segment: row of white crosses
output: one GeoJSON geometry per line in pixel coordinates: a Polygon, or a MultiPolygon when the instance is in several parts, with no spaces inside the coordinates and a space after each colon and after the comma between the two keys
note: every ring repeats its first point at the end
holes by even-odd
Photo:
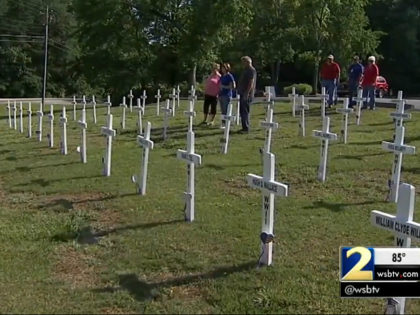
{"type": "Polygon", "coordinates": [[[186,162],[187,162],[187,190],[184,194],[185,202],[185,219],[188,223],[194,221],[195,213],[195,165],[201,165],[201,155],[195,153],[195,136],[192,128],[193,126],[193,119],[197,113],[194,110],[194,102],[191,100],[189,103],[189,111],[185,111],[184,115],[188,117],[187,147],[187,150],[177,150],[177,158],[186,162]]]}
{"type": "Polygon", "coordinates": [[[271,148],[271,136],[272,130],[278,128],[278,124],[273,121],[273,107],[269,105],[267,111],[266,121],[260,123],[262,127],[266,128],[266,133],[265,144],[263,152],[263,177],[253,174],[247,174],[247,181],[250,187],[260,189],[262,192],[262,227],[260,236],[261,242],[261,250],[262,252],[259,259],[259,265],[261,266],[265,265],[268,266],[272,264],[273,256],[274,224],[274,200],[275,196],[279,196],[286,197],[288,194],[288,186],[282,183],[275,181],[275,156],[270,152],[271,148]]]}
{"type": "MultiPolygon", "coordinates": [[[[420,240],[420,224],[413,221],[415,201],[415,187],[405,183],[401,183],[398,188],[399,192],[399,196],[397,204],[397,213],[395,216],[390,214],[375,210],[371,212],[371,223],[375,226],[393,232],[395,236],[394,243],[395,247],[410,248],[412,239],[420,240]]],[[[405,306],[405,298],[389,298],[387,304],[385,314],[404,314],[405,306]]]]}
{"type": "Polygon", "coordinates": [[[398,202],[398,189],[400,181],[402,161],[403,155],[408,154],[415,154],[415,146],[409,146],[404,144],[405,129],[403,126],[403,119],[410,119],[411,115],[408,113],[404,113],[405,102],[402,98],[402,91],[398,91],[397,107],[397,111],[390,114],[390,115],[395,121],[394,142],[390,142],[382,141],[382,148],[387,151],[394,152],[394,157],[393,164],[391,174],[391,178],[389,181],[389,196],[388,200],[391,202],[398,202]]]}

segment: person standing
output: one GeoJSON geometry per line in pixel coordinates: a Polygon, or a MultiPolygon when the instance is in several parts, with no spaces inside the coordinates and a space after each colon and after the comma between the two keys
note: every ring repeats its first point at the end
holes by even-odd
{"type": "Polygon", "coordinates": [[[250,128],[249,115],[250,117],[250,105],[253,100],[255,92],[257,74],[256,70],[252,65],[252,59],[248,56],[243,56],[241,59],[244,69],[238,83],[237,91],[240,96],[240,113],[241,117],[242,127],[241,133],[248,133],[250,128]]]}
{"type": "MultiPolygon", "coordinates": [[[[219,99],[221,110],[222,115],[226,115],[228,106],[232,99],[232,92],[236,87],[235,81],[233,76],[230,72],[231,67],[229,63],[223,63],[221,67],[222,76],[220,81],[221,83],[221,88],[219,96],[219,99]]],[[[224,121],[222,121],[222,126],[220,127],[224,128],[224,121]]]]}
{"type": "Polygon", "coordinates": [[[220,80],[221,76],[219,72],[220,67],[218,63],[213,64],[213,68],[212,72],[205,82],[204,102],[203,109],[204,116],[203,120],[201,124],[213,125],[215,116],[217,111],[218,96],[220,88],[220,80]],[[210,113],[209,111],[210,108],[210,113]]]}
{"type": "Polygon", "coordinates": [[[352,108],[356,103],[353,99],[354,96],[357,96],[357,92],[361,82],[360,82],[363,74],[364,68],[362,64],[360,63],[360,59],[357,55],[353,57],[353,62],[350,66],[348,72],[349,76],[348,80],[349,96],[349,107],[352,108]]]}
{"type": "Polygon", "coordinates": [[[339,82],[340,76],[340,72],[341,70],[338,63],[334,62],[334,56],[330,54],[327,58],[326,62],[322,65],[320,73],[322,87],[325,87],[326,91],[329,95],[328,100],[328,107],[330,108],[334,101],[334,98],[336,93],[336,89],[339,82]]]}
{"type": "Polygon", "coordinates": [[[376,60],[374,56],[370,56],[368,59],[368,64],[364,71],[362,82],[364,105],[361,109],[367,109],[368,105],[370,110],[375,110],[375,97],[376,81],[379,74],[379,70],[376,64],[376,60]]]}

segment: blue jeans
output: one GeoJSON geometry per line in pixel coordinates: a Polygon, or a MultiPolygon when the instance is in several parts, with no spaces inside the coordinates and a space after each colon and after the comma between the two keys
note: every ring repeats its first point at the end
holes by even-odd
{"type": "Polygon", "coordinates": [[[226,116],[228,105],[231,101],[231,97],[230,97],[227,95],[219,95],[219,100],[221,109],[221,113],[226,116]]]}
{"type": "Polygon", "coordinates": [[[327,102],[329,106],[333,104],[335,96],[336,96],[336,79],[332,79],[334,80],[322,80],[321,83],[322,87],[325,87],[327,94],[329,95],[328,102],[327,102]]]}
{"type": "Polygon", "coordinates": [[[250,104],[252,103],[253,99],[252,97],[245,97],[244,95],[240,94],[240,113],[242,126],[242,130],[247,131],[249,131],[250,123],[249,124],[250,104]]]}
{"type": "Polygon", "coordinates": [[[364,104],[363,108],[364,106],[366,109],[368,104],[370,109],[375,109],[375,86],[365,86],[364,88],[363,86],[363,92],[364,104]],[[369,103],[368,101],[369,98],[369,103]]]}

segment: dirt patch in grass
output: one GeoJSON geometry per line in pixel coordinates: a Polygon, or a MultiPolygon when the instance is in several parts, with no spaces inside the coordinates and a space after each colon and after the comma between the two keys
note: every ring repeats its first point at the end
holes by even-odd
{"type": "Polygon", "coordinates": [[[60,280],[70,285],[72,289],[81,288],[91,288],[99,286],[100,281],[99,276],[100,272],[99,268],[95,262],[95,258],[86,253],[83,252],[83,249],[78,249],[73,247],[63,246],[58,249],[57,254],[57,262],[55,266],[55,277],[60,280]]]}

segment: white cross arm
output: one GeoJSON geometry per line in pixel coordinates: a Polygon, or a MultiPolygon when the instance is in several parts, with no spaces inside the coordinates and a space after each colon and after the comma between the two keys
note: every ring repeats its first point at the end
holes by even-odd
{"type": "Polygon", "coordinates": [[[196,165],[201,165],[201,156],[197,154],[193,153],[188,153],[187,151],[183,150],[178,150],[177,153],[177,158],[181,160],[188,161],[186,162],[192,163],[196,165]]]}
{"type": "Polygon", "coordinates": [[[82,128],[87,129],[87,123],[83,121],[78,121],[79,126],[82,128]]]}
{"type": "Polygon", "coordinates": [[[413,146],[403,145],[398,145],[394,143],[383,141],[382,144],[382,148],[385,150],[392,152],[396,152],[406,154],[415,154],[415,149],[417,149],[413,146]]]}
{"type": "Polygon", "coordinates": [[[339,108],[335,110],[339,113],[346,114],[353,112],[353,109],[351,108],[339,108]]]}
{"type": "Polygon", "coordinates": [[[313,130],[313,135],[314,137],[323,139],[327,140],[337,140],[337,134],[325,132],[317,130],[313,130]]]}
{"type": "Polygon", "coordinates": [[[112,129],[110,129],[107,127],[101,127],[101,134],[105,136],[109,136],[114,137],[116,136],[116,130],[112,129]]]}
{"type": "Polygon", "coordinates": [[[395,216],[379,211],[375,210],[371,212],[371,221],[372,225],[377,226],[380,228],[396,233],[403,236],[414,238],[420,240],[420,224],[415,222],[411,221],[402,222],[397,220],[395,216]]]}
{"type": "Polygon", "coordinates": [[[236,117],[235,115],[221,115],[221,119],[227,121],[235,121],[236,117]]]}
{"type": "Polygon", "coordinates": [[[284,184],[274,181],[268,181],[263,178],[263,177],[252,174],[248,174],[247,177],[248,185],[254,188],[256,188],[260,189],[269,193],[272,193],[278,196],[287,196],[288,194],[288,186],[284,184]]]}
{"type": "Polygon", "coordinates": [[[120,103],[120,107],[128,108],[126,107],[128,107],[127,104],[123,104],[125,103],[121,104],[120,103]]]}
{"type": "Polygon", "coordinates": [[[48,120],[52,120],[50,121],[54,120],[54,115],[50,113],[51,114],[49,114],[46,116],[50,119],[48,120]]]}
{"type": "Polygon", "coordinates": [[[145,148],[152,149],[153,149],[154,143],[153,141],[146,139],[142,136],[137,136],[137,143],[141,146],[145,148]]]}
{"type": "Polygon", "coordinates": [[[190,112],[192,111],[184,111],[184,115],[190,117],[194,117],[196,116],[196,112],[194,111],[190,112]]]}
{"type": "Polygon", "coordinates": [[[261,127],[268,128],[277,129],[279,128],[279,124],[276,122],[269,122],[263,121],[260,123],[261,127]]]}
{"type": "Polygon", "coordinates": [[[62,123],[67,123],[68,122],[67,117],[60,117],[59,122],[62,123]]]}
{"type": "Polygon", "coordinates": [[[392,118],[401,119],[411,119],[411,114],[409,113],[404,113],[392,112],[394,113],[390,113],[390,117],[392,118]]]}

